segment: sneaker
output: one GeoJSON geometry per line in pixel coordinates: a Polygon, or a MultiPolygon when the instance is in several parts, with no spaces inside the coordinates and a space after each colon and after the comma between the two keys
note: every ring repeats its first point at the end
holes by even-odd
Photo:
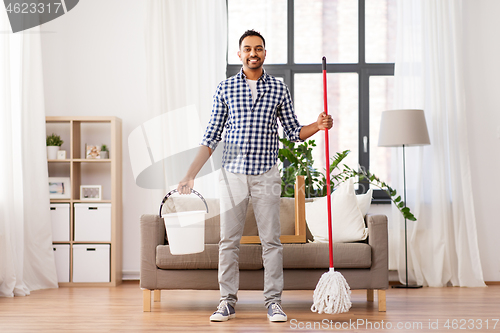
{"type": "Polygon", "coordinates": [[[278,303],[271,303],[269,307],[268,306],[268,311],[267,315],[268,319],[272,322],[285,322],[287,321],[287,317],[283,310],[282,309],[280,304],[278,303]]]}
{"type": "Polygon", "coordinates": [[[234,307],[229,304],[225,301],[221,301],[217,309],[210,317],[210,321],[220,322],[235,318],[236,317],[234,307]]]}

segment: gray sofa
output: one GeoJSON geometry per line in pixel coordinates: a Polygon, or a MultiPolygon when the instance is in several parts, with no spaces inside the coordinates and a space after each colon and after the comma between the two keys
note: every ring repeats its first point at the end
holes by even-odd
{"type": "MultiPolygon", "coordinates": [[[[160,301],[160,290],[179,289],[192,289],[205,290],[218,289],[218,272],[219,208],[217,199],[207,199],[210,213],[205,218],[205,250],[200,253],[184,255],[171,255],[163,219],[156,215],[143,215],[140,220],[141,240],[141,269],[140,286],[143,290],[143,311],[151,311],[151,292],[154,291],[154,301],[160,301]]],[[[328,244],[304,242],[313,239],[306,228],[305,217],[305,203],[303,191],[296,190],[296,198],[281,198],[280,209],[283,248],[284,284],[285,290],[314,290],[322,274],[329,270],[328,244]]],[[[351,289],[367,289],[367,301],[374,301],[374,290],[377,290],[379,311],[386,311],[385,291],[388,287],[388,250],[387,219],[386,215],[366,215],[365,220],[369,234],[366,242],[334,243],[334,261],[335,269],[344,275],[351,289]]],[[[263,269],[260,244],[256,244],[258,240],[253,211],[250,204],[248,211],[244,234],[240,248],[240,290],[263,290],[263,269]]],[[[205,206],[201,200],[183,197],[171,198],[165,202],[164,215],[178,211],[203,210],[205,206]]]]}

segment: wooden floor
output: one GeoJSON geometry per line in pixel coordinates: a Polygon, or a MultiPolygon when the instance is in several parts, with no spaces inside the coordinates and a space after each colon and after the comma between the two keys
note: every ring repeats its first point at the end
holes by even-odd
{"type": "Polygon", "coordinates": [[[374,303],[366,302],[366,291],[353,291],[352,299],[353,307],[348,313],[337,315],[316,314],[310,311],[313,291],[284,291],[283,306],[289,318],[288,323],[268,323],[262,293],[258,291],[240,291],[236,319],[220,323],[211,323],[208,318],[218,305],[219,291],[199,291],[185,290],[163,291],[161,302],[154,303],[151,312],[142,312],[142,292],[137,282],[127,282],[116,288],[64,288],[36,291],[25,297],[0,298],[0,332],[182,332],[250,332],[331,331],[418,332],[483,331],[500,332],[500,284],[483,288],[426,288],[414,290],[392,289],[387,290],[387,312],[378,312],[376,298],[374,303]]]}

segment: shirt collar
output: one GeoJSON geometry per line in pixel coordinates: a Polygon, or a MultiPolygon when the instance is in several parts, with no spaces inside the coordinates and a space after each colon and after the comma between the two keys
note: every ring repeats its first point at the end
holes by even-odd
{"type": "MultiPolygon", "coordinates": [[[[265,69],[263,69],[263,73],[259,79],[259,80],[261,79],[265,82],[266,82],[269,76],[267,73],[265,69]]],[[[246,78],[246,76],[243,71],[243,67],[242,67],[237,75],[240,79],[245,80],[246,78]]]]}

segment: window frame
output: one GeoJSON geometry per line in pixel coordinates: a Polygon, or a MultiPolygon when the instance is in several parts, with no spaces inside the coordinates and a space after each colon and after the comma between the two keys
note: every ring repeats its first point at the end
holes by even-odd
{"type": "MultiPolygon", "coordinates": [[[[358,92],[359,104],[358,117],[359,121],[358,126],[358,157],[359,165],[367,170],[370,170],[370,140],[378,138],[370,138],[369,129],[370,114],[369,105],[369,99],[370,95],[369,86],[370,76],[394,76],[395,63],[366,63],[366,50],[365,43],[366,39],[365,24],[365,0],[358,0],[358,63],[327,63],[327,73],[358,73],[358,92]],[[367,136],[367,148],[365,152],[363,138],[367,136]]],[[[293,100],[294,97],[294,74],[301,73],[322,73],[322,66],[320,61],[314,64],[298,64],[294,63],[294,0],[287,0],[287,64],[264,64],[266,71],[270,75],[283,77],[285,82],[289,88],[293,100]]],[[[373,194],[373,203],[390,203],[390,197],[386,192],[378,189],[374,189],[373,194]]],[[[229,77],[238,73],[241,68],[241,64],[227,64],[226,76],[229,77]]],[[[360,186],[361,190],[370,188],[365,181],[365,186],[360,186]]]]}

